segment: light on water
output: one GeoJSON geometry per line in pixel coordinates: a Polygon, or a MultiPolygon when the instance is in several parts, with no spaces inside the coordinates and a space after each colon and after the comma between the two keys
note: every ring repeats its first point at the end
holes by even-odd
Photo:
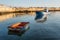
{"type": "Polygon", "coordinates": [[[0,40],[49,40],[50,38],[51,40],[58,40],[60,38],[60,18],[59,17],[60,17],[60,12],[48,12],[48,13],[51,13],[49,15],[47,14],[45,16],[43,15],[41,16],[39,15],[39,16],[37,16],[38,14],[35,15],[29,15],[29,14],[26,14],[22,16],[21,15],[16,15],[16,14],[13,17],[11,16],[11,18],[5,19],[0,22],[0,40]],[[11,25],[17,22],[30,22],[29,27],[31,27],[27,30],[21,33],[16,33],[16,32],[14,33],[14,32],[10,32],[10,31],[8,31],[8,29],[7,29],[9,25],[11,25]],[[44,16],[44,17],[43,16],[44,16]]]}

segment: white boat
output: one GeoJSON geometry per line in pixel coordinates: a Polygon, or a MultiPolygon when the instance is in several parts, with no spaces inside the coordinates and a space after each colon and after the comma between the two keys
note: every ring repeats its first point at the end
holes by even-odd
{"type": "Polygon", "coordinates": [[[38,22],[42,22],[46,21],[47,17],[47,13],[45,12],[36,12],[36,15],[35,20],[38,22]]]}

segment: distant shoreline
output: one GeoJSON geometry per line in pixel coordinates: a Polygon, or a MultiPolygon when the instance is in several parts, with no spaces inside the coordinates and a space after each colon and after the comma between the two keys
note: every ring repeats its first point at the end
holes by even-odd
{"type": "Polygon", "coordinates": [[[60,11],[60,7],[27,7],[29,8],[21,7],[14,7],[2,5],[0,5],[0,15],[2,15],[12,13],[27,13],[25,14],[34,12],[39,11],[45,12],[46,10],[44,9],[48,9],[49,12],[53,12],[60,11]]]}
{"type": "Polygon", "coordinates": [[[25,13],[23,12],[27,13],[32,12],[40,11],[44,12],[46,8],[47,9],[50,11],[48,12],[53,11],[60,11],[60,7],[26,7],[28,8],[22,7],[13,7],[4,5],[0,5],[0,14],[3,13],[25,13]]]}

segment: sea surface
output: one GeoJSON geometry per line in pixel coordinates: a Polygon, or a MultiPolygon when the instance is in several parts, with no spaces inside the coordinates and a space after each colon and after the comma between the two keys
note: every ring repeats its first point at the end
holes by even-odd
{"type": "Polygon", "coordinates": [[[40,18],[34,19],[36,18],[36,14],[34,15],[24,14],[26,15],[19,15],[19,14],[16,16],[6,19],[2,21],[0,21],[0,40],[60,40],[60,12],[47,12],[49,13],[44,15],[48,15],[44,18],[42,18],[38,19],[40,18]],[[24,32],[19,34],[14,32],[12,33],[8,30],[8,26],[12,25],[13,24],[18,22],[30,22],[29,27],[29,29],[25,31],[24,32]],[[42,19],[44,20],[39,20],[42,19]],[[37,22],[37,20],[38,20],[38,21],[37,22]]]}

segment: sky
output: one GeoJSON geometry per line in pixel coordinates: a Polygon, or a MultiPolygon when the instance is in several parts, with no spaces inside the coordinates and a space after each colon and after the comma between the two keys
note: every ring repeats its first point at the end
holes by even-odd
{"type": "Polygon", "coordinates": [[[60,7],[60,0],[0,0],[0,4],[2,4],[14,7],[60,7]]]}

